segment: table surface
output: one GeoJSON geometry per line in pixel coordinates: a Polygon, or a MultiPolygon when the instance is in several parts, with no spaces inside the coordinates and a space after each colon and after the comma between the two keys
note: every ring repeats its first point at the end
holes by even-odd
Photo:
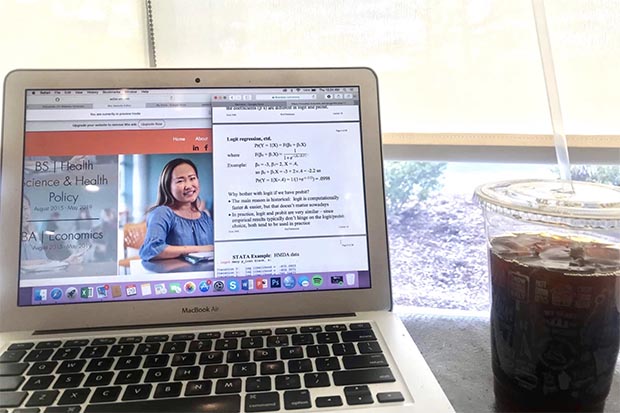
{"type": "MultiPolygon", "coordinates": [[[[439,382],[456,411],[467,413],[502,412],[495,404],[493,389],[493,380],[491,368],[491,357],[489,323],[488,318],[479,316],[443,315],[414,312],[402,312],[398,313],[439,382]]],[[[606,413],[620,413],[620,358],[614,372],[614,381],[604,409],[606,413]]]]}

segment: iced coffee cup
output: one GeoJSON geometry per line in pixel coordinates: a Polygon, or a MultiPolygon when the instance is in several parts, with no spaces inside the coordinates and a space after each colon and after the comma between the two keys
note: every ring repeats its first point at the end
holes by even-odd
{"type": "Polygon", "coordinates": [[[491,183],[477,187],[475,197],[483,211],[488,242],[491,301],[491,329],[492,363],[496,401],[500,409],[552,411],[593,411],[602,410],[611,386],[620,343],[620,187],[580,182],[525,180],[491,183]]]}

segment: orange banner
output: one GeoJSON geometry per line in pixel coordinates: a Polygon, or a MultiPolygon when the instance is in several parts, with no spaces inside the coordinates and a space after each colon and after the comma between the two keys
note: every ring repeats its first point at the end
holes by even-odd
{"type": "Polygon", "coordinates": [[[96,131],[65,131],[43,132],[27,132],[25,142],[25,156],[50,156],[144,154],[203,153],[212,153],[212,129],[164,129],[162,130],[118,130],[96,131]]]}

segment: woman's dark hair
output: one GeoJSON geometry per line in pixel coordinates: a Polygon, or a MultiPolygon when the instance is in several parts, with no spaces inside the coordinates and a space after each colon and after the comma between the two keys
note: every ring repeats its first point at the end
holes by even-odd
{"type": "MultiPolygon", "coordinates": [[[[178,165],[187,164],[193,168],[193,169],[198,179],[198,172],[196,166],[191,160],[182,158],[175,158],[167,163],[162,170],[159,180],[157,201],[155,206],[152,207],[148,210],[150,211],[158,206],[170,206],[174,205],[175,201],[170,189],[173,171],[178,165]]],[[[198,210],[199,198],[198,198],[192,203],[192,207],[198,210]]]]}

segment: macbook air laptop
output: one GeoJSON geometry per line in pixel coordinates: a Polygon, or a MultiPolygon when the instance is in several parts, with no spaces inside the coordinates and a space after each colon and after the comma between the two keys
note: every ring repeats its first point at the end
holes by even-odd
{"type": "Polygon", "coordinates": [[[391,311],[391,302],[377,82],[374,72],[364,68],[333,69],[125,70],[20,70],[9,73],[4,83],[0,223],[0,412],[249,412],[294,411],[449,412],[453,409],[404,326],[391,311]]]}

